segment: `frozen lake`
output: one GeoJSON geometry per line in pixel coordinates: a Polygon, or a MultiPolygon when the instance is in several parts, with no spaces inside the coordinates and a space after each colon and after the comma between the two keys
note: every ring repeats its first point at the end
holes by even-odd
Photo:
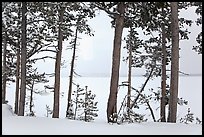
{"type": "MultiPolygon", "coordinates": [[[[178,97],[188,101],[188,105],[184,105],[182,106],[178,105],[178,112],[177,114],[179,119],[184,116],[187,112],[188,108],[190,108],[195,117],[199,117],[202,121],[202,76],[179,76],[179,90],[178,97]]],[[[73,79],[75,83],[80,85],[81,89],[88,85],[88,90],[91,90],[96,96],[95,101],[98,101],[98,107],[99,111],[98,112],[99,116],[95,119],[100,119],[106,120],[106,112],[107,102],[110,90],[110,77],[77,77],[73,79]]],[[[50,94],[45,94],[41,95],[35,94],[34,97],[34,105],[35,105],[33,109],[38,117],[46,117],[46,105],[49,105],[52,110],[53,102],[53,93],[48,93],[50,94]]],[[[61,118],[65,117],[65,113],[67,105],[68,84],[69,80],[67,77],[61,77],[61,85],[60,89],[61,93],[60,102],[60,116],[61,118]]],[[[155,92],[160,88],[161,78],[156,78],[149,81],[146,86],[143,92],[147,95],[150,94],[149,88],[153,88],[155,92]]],[[[12,91],[15,91],[15,84],[10,84],[7,89],[7,99],[10,105],[14,107],[14,103],[15,93],[12,91]]],[[[140,76],[132,77],[132,87],[133,87],[139,90],[144,82],[146,78],[140,76]]],[[[127,87],[121,87],[118,92],[118,110],[124,97],[127,92],[127,87]]],[[[155,109],[159,107],[160,103],[161,102],[151,101],[150,104],[154,109],[154,112],[156,119],[159,119],[160,109],[155,109]]],[[[145,110],[145,107],[141,107],[138,111],[140,113],[145,113],[150,122],[152,119],[149,110],[145,110]]],[[[36,85],[34,89],[42,90],[45,88],[41,85],[36,85]]],[[[127,77],[120,77],[119,84],[124,81],[127,81],[127,77]]],[[[50,83],[53,83],[53,79],[50,79],[50,83]]],[[[76,88],[76,86],[73,86],[74,91],[76,88]]],[[[27,97],[29,94],[27,92],[27,97]]],[[[131,92],[134,94],[134,91],[131,92]]]]}

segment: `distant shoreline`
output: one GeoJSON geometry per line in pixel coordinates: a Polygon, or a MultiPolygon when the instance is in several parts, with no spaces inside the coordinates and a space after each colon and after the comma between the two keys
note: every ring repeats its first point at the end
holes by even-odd
{"type": "MultiPolygon", "coordinates": [[[[111,75],[107,74],[81,74],[81,75],[77,77],[111,77],[111,75]]],[[[179,74],[180,77],[185,77],[194,76],[192,77],[197,76],[201,76],[202,78],[202,74],[186,74],[188,75],[184,74],[179,74]]],[[[135,74],[131,76],[134,77],[144,77],[144,75],[138,74],[139,75],[135,74]]],[[[118,77],[127,77],[127,75],[121,75],[118,77]]],[[[170,75],[169,73],[168,75],[170,75]]]]}

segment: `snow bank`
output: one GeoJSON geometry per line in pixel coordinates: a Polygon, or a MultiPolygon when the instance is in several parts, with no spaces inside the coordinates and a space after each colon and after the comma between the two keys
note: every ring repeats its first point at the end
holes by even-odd
{"type": "Polygon", "coordinates": [[[2,104],[2,117],[15,116],[15,115],[11,106],[11,105],[6,104],[2,104]]]}

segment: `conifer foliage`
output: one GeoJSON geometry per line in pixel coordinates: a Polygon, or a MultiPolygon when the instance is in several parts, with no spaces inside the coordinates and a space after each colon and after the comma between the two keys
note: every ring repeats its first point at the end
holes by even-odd
{"type": "Polygon", "coordinates": [[[71,105],[69,106],[71,106],[68,111],[68,117],[66,118],[77,120],[82,120],[86,122],[89,122],[93,120],[95,119],[93,118],[98,116],[97,111],[98,111],[97,106],[98,102],[96,101],[94,101],[96,96],[97,95],[93,94],[91,90],[88,90],[88,86],[85,86],[85,89],[79,87],[81,86],[77,85],[77,89],[75,92],[74,90],[72,95],[76,97],[72,99],[70,103],[71,105]]]}

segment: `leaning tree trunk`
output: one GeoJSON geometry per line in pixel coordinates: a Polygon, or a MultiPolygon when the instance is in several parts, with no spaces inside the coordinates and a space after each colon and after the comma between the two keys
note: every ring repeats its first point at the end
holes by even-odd
{"type": "MultiPolygon", "coordinates": [[[[162,31],[162,74],[161,89],[162,90],[161,93],[161,105],[160,110],[161,108],[160,112],[161,122],[166,122],[166,112],[165,114],[166,106],[165,108],[166,104],[166,99],[165,101],[166,95],[166,42],[165,38],[166,40],[165,31],[164,24],[163,22],[161,27],[162,31]]],[[[166,18],[164,16],[164,9],[162,6],[162,14],[163,18],[166,18]]],[[[165,21],[164,19],[162,20],[165,21]]]]}
{"type": "Polygon", "coordinates": [[[60,104],[59,106],[60,89],[60,68],[61,62],[62,46],[63,37],[62,30],[61,26],[63,22],[64,7],[63,10],[62,8],[59,14],[59,23],[58,38],[59,38],[58,43],[56,58],[55,67],[55,77],[54,92],[54,99],[53,112],[53,116],[51,117],[55,118],[59,118],[59,108],[60,104]]]}
{"type": "Polygon", "coordinates": [[[142,86],[139,92],[138,93],[138,94],[135,98],[130,105],[130,109],[132,109],[135,105],[137,102],[137,101],[142,94],[141,94],[144,89],[146,85],[150,79],[152,75],[154,68],[155,67],[152,67],[150,73],[145,82],[142,86]]]}
{"type": "Polygon", "coordinates": [[[27,11],[26,2],[22,2],[22,41],[21,45],[22,43],[21,50],[21,83],[20,94],[19,111],[18,115],[20,116],[24,116],[25,103],[26,89],[26,13],[27,11]]]}
{"type": "Polygon", "coordinates": [[[178,83],[179,61],[179,34],[178,17],[178,2],[171,2],[171,12],[172,20],[171,24],[172,30],[172,45],[171,62],[171,72],[170,87],[170,91],[169,108],[169,115],[168,122],[176,123],[177,106],[178,92],[178,83]]]}
{"type": "Polygon", "coordinates": [[[69,79],[70,77],[69,81],[69,85],[68,96],[67,109],[66,113],[66,117],[68,117],[69,113],[70,106],[71,104],[71,100],[72,86],[73,81],[74,67],[75,55],[76,57],[75,53],[76,55],[76,47],[77,43],[75,42],[77,42],[78,32],[78,27],[77,25],[76,29],[74,42],[73,53],[71,64],[70,74],[69,79]]]}
{"type": "Polygon", "coordinates": [[[118,90],[119,72],[120,62],[121,46],[121,42],[122,34],[123,30],[124,20],[125,4],[123,2],[119,2],[117,6],[117,9],[120,14],[121,15],[116,15],[116,23],[114,39],[113,51],[112,62],[112,70],[110,86],[110,92],[107,105],[107,121],[110,122],[117,122],[113,119],[117,118],[115,116],[116,113],[117,115],[117,96],[118,90]]]}

